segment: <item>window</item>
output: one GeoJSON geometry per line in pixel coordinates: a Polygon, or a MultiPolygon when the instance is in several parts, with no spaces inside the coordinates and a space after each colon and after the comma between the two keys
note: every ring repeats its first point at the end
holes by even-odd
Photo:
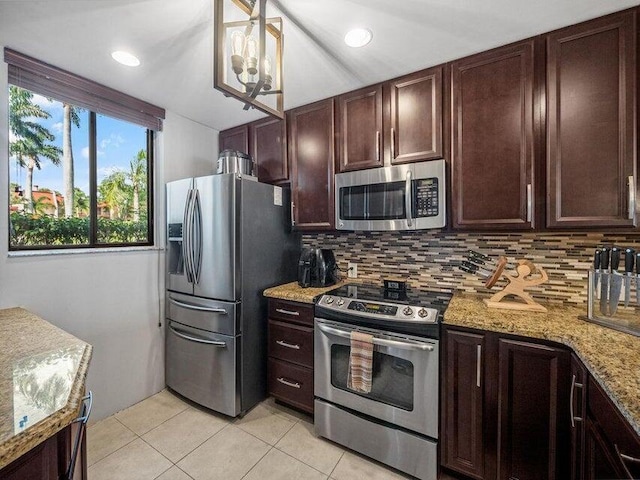
{"type": "Polygon", "coordinates": [[[9,65],[9,157],[10,163],[9,250],[146,245],[153,245],[153,148],[154,130],[160,130],[165,111],[12,51],[5,49],[5,60],[9,65]]]}

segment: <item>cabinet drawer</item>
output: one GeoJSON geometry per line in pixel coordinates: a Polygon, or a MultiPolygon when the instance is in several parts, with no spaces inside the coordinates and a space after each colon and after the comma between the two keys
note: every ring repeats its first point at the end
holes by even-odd
{"type": "Polygon", "coordinates": [[[630,457],[640,460],[640,440],[619,410],[603,391],[599,384],[591,377],[589,377],[588,392],[588,408],[590,416],[600,428],[606,438],[610,450],[610,454],[615,456],[617,461],[624,465],[629,472],[629,478],[640,478],[640,463],[634,462],[630,457]]]}
{"type": "Polygon", "coordinates": [[[309,368],[313,368],[313,328],[305,327],[277,321],[269,320],[268,341],[268,355],[282,360],[292,362],[309,368]]]}
{"type": "Polygon", "coordinates": [[[313,326],[314,308],[312,304],[306,304],[274,299],[269,299],[269,318],[278,320],[282,320],[313,326]]]}
{"type": "Polygon", "coordinates": [[[269,358],[268,365],[268,375],[269,393],[276,398],[307,412],[313,413],[313,370],[271,358],[269,358]]]}

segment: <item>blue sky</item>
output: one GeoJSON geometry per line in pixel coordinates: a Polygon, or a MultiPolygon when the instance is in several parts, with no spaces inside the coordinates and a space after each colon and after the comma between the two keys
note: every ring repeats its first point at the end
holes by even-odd
{"type": "MultiPolygon", "coordinates": [[[[146,129],[142,127],[120,120],[98,115],[97,120],[97,137],[98,155],[97,159],[98,175],[98,184],[104,178],[118,169],[128,170],[130,161],[140,149],[146,149],[146,129]]],[[[89,194],[89,141],[88,137],[89,113],[85,110],[80,112],[80,128],[72,126],[72,143],[75,172],[75,186],[89,194]]],[[[52,143],[62,148],[63,110],[61,102],[51,101],[39,95],[34,95],[33,101],[51,114],[51,118],[39,121],[56,137],[52,143]]],[[[41,159],[41,170],[34,169],[33,184],[41,188],[47,188],[63,192],[63,174],[61,166],[56,166],[47,159],[41,159]]],[[[26,168],[17,167],[15,159],[10,160],[10,181],[24,187],[27,173],[26,168]]]]}

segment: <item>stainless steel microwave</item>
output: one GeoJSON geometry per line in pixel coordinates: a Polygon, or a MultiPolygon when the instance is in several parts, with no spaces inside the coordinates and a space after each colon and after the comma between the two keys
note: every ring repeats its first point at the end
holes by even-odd
{"type": "Polygon", "coordinates": [[[426,162],[370,169],[337,174],[335,178],[335,203],[336,225],[338,230],[383,231],[418,230],[444,227],[446,223],[446,180],[444,159],[426,162]]]}

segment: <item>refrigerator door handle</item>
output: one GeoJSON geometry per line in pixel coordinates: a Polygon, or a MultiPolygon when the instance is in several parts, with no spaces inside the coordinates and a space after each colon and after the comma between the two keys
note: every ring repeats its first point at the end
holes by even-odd
{"type": "Polygon", "coordinates": [[[173,298],[169,295],[169,302],[177,306],[188,309],[194,310],[221,314],[226,315],[227,313],[226,309],[200,306],[178,301],[173,298]]]}
{"type": "Polygon", "coordinates": [[[193,283],[193,277],[191,268],[190,243],[190,220],[191,202],[193,190],[189,189],[187,193],[183,218],[183,229],[182,233],[183,237],[182,248],[182,252],[186,276],[189,283],[193,283]]]}
{"type": "Polygon", "coordinates": [[[226,348],[226,342],[207,340],[189,336],[182,333],[175,329],[171,326],[169,326],[170,331],[177,336],[186,340],[209,345],[222,348],[226,348]]]}
{"type": "Polygon", "coordinates": [[[194,228],[194,244],[193,253],[194,283],[197,284],[199,283],[202,265],[203,244],[202,219],[202,211],[199,190],[196,189],[193,204],[193,216],[192,220],[194,228]]]}

